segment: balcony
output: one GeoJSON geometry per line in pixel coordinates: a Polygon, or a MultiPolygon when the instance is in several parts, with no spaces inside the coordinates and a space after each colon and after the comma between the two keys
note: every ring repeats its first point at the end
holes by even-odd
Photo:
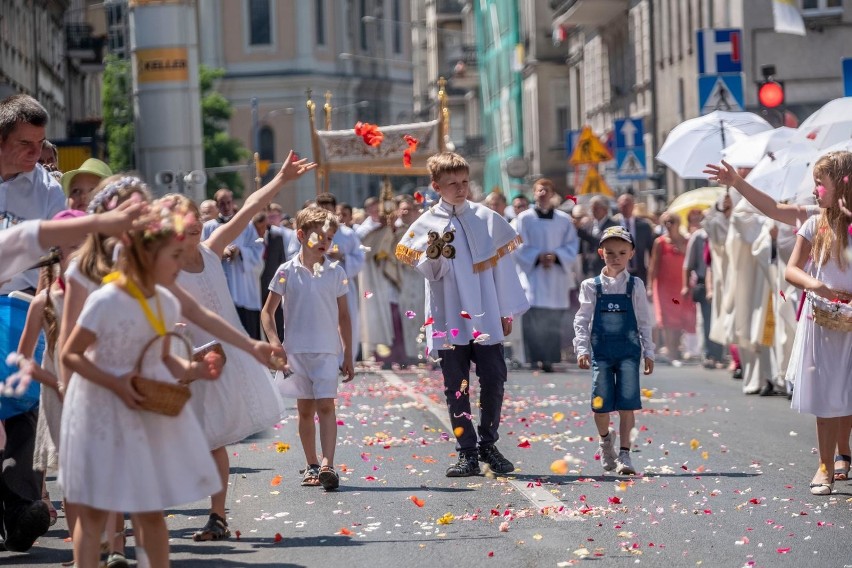
{"type": "Polygon", "coordinates": [[[553,22],[554,26],[565,24],[590,27],[602,27],[618,16],[624,14],[629,6],[629,0],[552,0],[551,5],[555,11],[555,16],[553,22]]]}
{"type": "Polygon", "coordinates": [[[476,46],[472,45],[463,45],[460,50],[454,50],[446,56],[446,67],[449,71],[450,83],[451,88],[463,90],[468,90],[477,87],[479,83],[478,64],[476,46]]]}
{"type": "Polygon", "coordinates": [[[66,54],[69,58],[78,60],[83,64],[99,66],[102,64],[105,41],[105,36],[94,36],[92,26],[84,23],[66,23],[66,44],[67,50],[66,54]]]}

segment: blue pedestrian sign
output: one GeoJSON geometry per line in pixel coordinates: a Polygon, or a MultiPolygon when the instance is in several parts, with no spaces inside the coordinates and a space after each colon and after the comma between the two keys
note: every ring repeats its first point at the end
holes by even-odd
{"type": "Polygon", "coordinates": [[[842,61],[842,71],[844,90],[844,97],[852,97],[852,58],[843,58],[842,61]]]}
{"type": "Polygon", "coordinates": [[[618,148],[644,147],[644,126],[642,118],[628,118],[626,119],[617,119],[614,124],[615,142],[615,147],[618,148]]]}
{"type": "Polygon", "coordinates": [[[698,77],[699,111],[701,115],[708,114],[716,110],[729,111],[741,111],[745,110],[742,74],[718,74],[698,77]]]}
{"type": "Polygon", "coordinates": [[[570,158],[573,154],[580,136],[582,130],[565,130],[565,141],[566,157],[570,158]]]}
{"type": "Polygon", "coordinates": [[[632,180],[646,179],[648,176],[646,166],[646,155],[644,147],[636,147],[632,148],[620,148],[616,149],[616,162],[617,168],[616,173],[618,178],[624,180],[632,180]]]}
{"type": "Polygon", "coordinates": [[[742,29],[703,29],[697,31],[698,75],[712,75],[742,72],[742,29]]]}

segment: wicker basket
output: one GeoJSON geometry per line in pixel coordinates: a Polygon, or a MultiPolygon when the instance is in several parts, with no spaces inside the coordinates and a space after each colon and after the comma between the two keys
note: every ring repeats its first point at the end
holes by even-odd
{"type": "Polygon", "coordinates": [[[149,379],[142,376],[142,362],[149,348],[162,338],[169,336],[178,338],[187,347],[187,352],[191,353],[191,347],[187,340],[182,336],[173,332],[169,332],[162,336],[155,337],[146,344],[139,356],[134,371],[134,375],[131,380],[134,387],[145,399],[139,404],[143,410],[167,416],[177,416],[191,397],[190,387],[178,383],[149,379]]]}
{"type": "MultiPolygon", "coordinates": [[[[852,311],[846,309],[846,304],[840,305],[827,303],[824,299],[816,300],[813,301],[813,314],[814,322],[824,328],[836,331],[852,332],[852,311]],[[819,305],[829,305],[831,309],[825,309],[819,305]]],[[[849,302],[852,298],[852,294],[845,292],[838,292],[838,299],[844,302],[849,302]]]]}

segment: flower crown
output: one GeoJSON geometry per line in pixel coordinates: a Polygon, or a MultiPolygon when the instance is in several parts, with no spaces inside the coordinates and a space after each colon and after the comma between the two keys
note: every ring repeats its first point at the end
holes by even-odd
{"type": "Polygon", "coordinates": [[[148,186],[140,178],[133,176],[124,176],[114,181],[109,183],[93,197],[88,206],[87,213],[92,214],[96,213],[99,208],[109,211],[115,208],[118,204],[118,194],[120,190],[129,187],[134,187],[144,191],[148,191],[148,186]]]}
{"type": "Polygon", "coordinates": [[[178,196],[169,196],[157,200],[150,206],[147,216],[145,225],[141,232],[144,240],[151,240],[172,234],[183,240],[185,229],[196,222],[196,215],[178,196]]]}

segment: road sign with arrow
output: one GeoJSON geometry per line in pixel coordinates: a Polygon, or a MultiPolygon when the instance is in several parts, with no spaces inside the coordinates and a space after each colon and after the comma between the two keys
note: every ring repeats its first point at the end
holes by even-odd
{"type": "Polygon", "coordinates": [[[619,179],[627,180],[632,179],[643,179],[647,178],[646,156],[644,144],[644,126],[642,118],[617,119],[614,124],[616,159],[616,172],[619,179]]]}

